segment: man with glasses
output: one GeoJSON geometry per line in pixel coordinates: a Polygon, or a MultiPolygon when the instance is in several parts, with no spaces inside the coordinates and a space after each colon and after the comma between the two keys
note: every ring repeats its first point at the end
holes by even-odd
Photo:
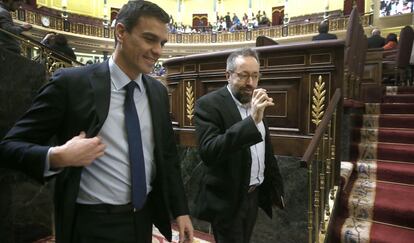
{"type": "Polygon", "coordinates": [[[283,197],[284,192],[282,180],[275,157],[274,157],[268,129],[263,119],[263,115],[266,108],[274,105],[273,99],[269,97],[265,89],[257,88],[260,76],[260,63],[257,53],[251,49],[243,49],[231,53],[227,60],[226,75],[228,85],[201,98],[196,102],[195,115],[196,133],[199,145],[199,152],[205,166],[200,191],[196,199],[196,206],[195,217],[211,222],[216,242],[220,243],[233,242],[249,243],[257,216],[259,205],[271,218],[272,214],[272,205],[284,208],[283,197]]]}

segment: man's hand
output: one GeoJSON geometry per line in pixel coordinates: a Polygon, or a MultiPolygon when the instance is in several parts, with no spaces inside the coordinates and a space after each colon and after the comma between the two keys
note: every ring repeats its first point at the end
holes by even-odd
{"type": "Polygon", "coordinates": [[[254,90],[253,93],[251,104],[251,115],[256,124],[258,124],[262,121],[265,108],[269,106],[274,106],[273,99],[269,97],[268,96],[265,89],[260,88],[254,90]]]}
{"type": "Polygon", "coordinates": [[[193,232],[194,230],[189,216],[187,215],[181,215],[183,216],[178,216],[176,219],[178,225],[179,231],[179,243],[189,243],[193,242],[193,232]]]}
{"type": "Polygon", "coordinates": [[[102,143],[101,138],[97,137],[89,138],[85,138],[85,132],[81,132],[79,135],[74,137],[65,143],[64,145],[51,148],[50,153],[50,167],[56,169],[65,167],[70,166],[86,166],[90,164],[97,158],[103,155],[106,145],[102,143]]]}

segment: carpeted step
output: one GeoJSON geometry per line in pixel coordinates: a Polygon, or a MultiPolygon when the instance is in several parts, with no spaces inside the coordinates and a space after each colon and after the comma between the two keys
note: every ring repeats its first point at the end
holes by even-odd
{"type": "Polygon", "coordinates": [[[343,223],[334,227],[334,234],[332,238],[331,243],[347,242],[355,242],[363,243],[367,242],[374,243],[408,243],[413,241],[414,237],[414,229],[395,225],[385,224],[381,222],[359,220],[352,218],[343,219],[338,221],[343,223]]]}
{"type": "Polygon", "coordinates": [[[377,221],[414,228],[414,186],[410,185],[399,184],[393,183],[388,183],[377,181],[376,186],[376,191],[374,209],[373,213],[374,217],[373,219],[377,221]]]}
{"type": "Polygon", "coordinates": [[[414,144],[414,129],[410,129],[404,128],[405,129],[395,128],[381,128],[377,129],[373,128],[353,128],[353,140],[356,142],[361,142],[365,143],[370,142],[376,142],[399,143],[414,144]]]}
{"type": "Polygon", "coordinates": [[[352,162],[360,159],[367,160],[380,160],[401,161],[414,163],[414,146],[411,144],[386,143],[385,143],[352,143],[350,147],[350,151],[351,151],[350,155],[352,162]]]}
{"type": "Polygon", "coordinates": [[[381,161],[376,161],[377,167],[377,180],[382,181],[386,181],[400,183],[409,184],[414,185],[414,163],[399,162],[389,161],[384,161],[379,160],[381,161]]]}
{"type": "Polygon", "coordinates": [[[399,94],[397,95],[389,95],[383,96],[382,101],[384,103],[414,103],[414,94],[399,94]]]}
{"type": "Polygon", "coordinates": [[[407,87],[405,86],[386,86],[384,89],[384,94],[387,95],[407,94],[414,94],[414,86],[407,87]]]}
{"type": "Polygon", "coordinates": [[[409,103],[365,103],[365,113],[368,114],[414,114],[414,105],[409,103]]]}
{"type": "Polygon", "coordinates": [[[414,114],[391,114],[371,115],[366,114],[362,116],[360,115],[356,115],[352,116],[354,122],[356,127],[375,128],[381,127],[398,128],[409,128],[414,129],[414,114]]]}

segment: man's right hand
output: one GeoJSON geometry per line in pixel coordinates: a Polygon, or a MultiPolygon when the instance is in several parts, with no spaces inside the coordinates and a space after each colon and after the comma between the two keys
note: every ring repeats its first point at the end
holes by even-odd
{"type": "Polygon", "coordinates": [[[274,106],[273,99],[269,97],[268,96],[265,89],[259,88],[260,89],[255,89],[253,92],[251,104],[251,115],[256,124],[258,124],[262,121],[265,108],[269,106],[274,106]]]}
{"type": "Polygon", "coordinates": [[[70,166],[86,166],[90,164],[97,158],[103,155],[106,147],[102,142],[100,137],[86,138],[85,132],[81,132],[79,135],[74,137],[68,141],[63,145],[51,148],[50,153],[49,159],[51,168],[56,169],[65,167],[70,166]]]}

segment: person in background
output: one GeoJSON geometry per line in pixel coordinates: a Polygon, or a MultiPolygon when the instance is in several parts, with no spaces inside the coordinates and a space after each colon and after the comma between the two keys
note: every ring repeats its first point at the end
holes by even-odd
{"type": "Polygon", "coordinates": [[[40,42],[42,44],[50,48],[50,46],[54,43],[54,39],[56,35],[56,32],[48,32],[40,42]]]}
{"type": "Polygon", "coordinates": [[[326,21],[322,21],[319,25],[318,30],[319,34],[313,37],[312,40],[312,41],[327,40],[333,39],[337,39],[337,36],[334,34],[332,34],[328,33],[329,29],[329,23],[326,21]]]}
{"type": "Polygon", "coordinates": [[[385,44],[385,37],[384,39],[381,35],[381,31],[378,29],[373,29],[371,37],[368,38],[368,48],[380,48],[384,46],[385,44]]]}
{"type": "Polygon", "coordinates": [[[283,198],[284,194],[283,183],[273,151],[268,128],[264,120],[264,110],[274,105],[273,99],[269,97],[265,89],[257,87],[260,75],[260,63],[257,53],[252,49],[247,48],[231,53],[227,59],[226,75],[228,85],[205,95],[197,100],[195,110],[195,126],[200,156],[205,166],[203,172],[200,189],[195,201],[195,216],[211,223],[216,243],[249,243],[256,220],[259,206],[271,217],[272,213],[272,205],[284,208],[283,198]]]}
{"type": "MultiPolygon", "coordinates": [[[[57,34],[54,36],[54,40],[49,46],[50,48],[66,56],[72,58],[70,59],[76,60],[76,56],[73,50],[68,44],[68,42],[66,38],[63,34],[57,34]]],[[[68,58],[67,60],[70,62],[68,58]]]]}
{"type": "Polygon", "coordinates": [[[45,86],[39,92],[32,105],[26,113],[10,130],[0,144],[1,166],[22,171],[40,182],[44,182],[48,176],[56,176],[55,191],[55,234],[57,243],[151,243],[153,223],[168,240],[172,240],[171,217],[175,218],[179,235],[179,242],[193,242],[193,228],[191,223],[169,111],[169,102],[168,93],[163,84],[147,75],[161,55],[168,37],[167,24],[169,20],[168,14],[157,5],[148,1],[128,1],[119,12],[115,29],[115,49],[113,55],[102,63],[82,67],[59,69],[45,86]]]}
{"type": "Polygon", "coordinates": [[[389,50],[397,48],[398,44],[397,35],[394,33],[389,33],[386,38],[386,42],[384,46],[383,47],[384,50],[389,50]]]}
{"type": "MultiPolygon", "coordinates": [[[[19,6],[25,1],[22,0],[0,0],[0,28],[5,30],[11,33],[19,36],[22,32],[30,30],[33,27],[29,24],[17,25],[13,23],[12,17],[10,13],[16,11],[19,6]]],[[[4,48],[10,51],[15,53],[20,54],[21,50],[20,47],[20,43],[14,38],[6,33],[0,32],[0,48],[4,48]]]]}

